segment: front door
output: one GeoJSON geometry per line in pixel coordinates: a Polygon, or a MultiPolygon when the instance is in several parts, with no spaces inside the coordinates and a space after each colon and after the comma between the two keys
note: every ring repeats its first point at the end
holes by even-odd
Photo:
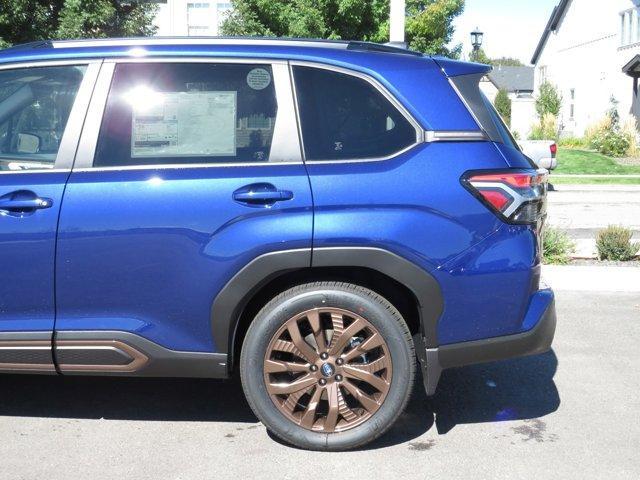
{"type": "Polygon", "coordinates": [[[54,371],[51,352],[51,339],[55,316],[54,285],[54,269],[56,230],[65,183],[70,172],[82,123],[99,66],[95,63],[75,65],[65,63],[0,66],[0,364],[0,371],[54,371]]]}
{"type": "Polygon", "coordinates": [[[300,153],[288,70],[285,62],[233,61],[186,62],[165,60],[161,62],[104,62],[79,149],[79,156],[67,186],[60,220],[57,259],[57,297],[56,350],[62,372],[78,370],[71,362],[81,362],[85,370],[91,362],[115,362],[90,351],[86,340],[107,341],[110,337],[142,351],[162,351],[164,356],[175,356],[177,352],[227,353],[227,339],[213,338],[211,312],[213,300],[225,284],[251,260],[269,251],[310,248],[312,233],[312,205],[310,187],[300,153]],[[62,341],[78,348],[77,338],[84,338],[87,349],[66,359],[62,341]],[[103,120],[93,118],[103,102],[103,120]]]}
{"type": "Polygon", "coordinates": [[[51,339],[55,316],[54,285],[54,269],[56,230],[65,183],[69,175],[82,123],[99,66],[95,63],[75,65],[66,63],[60,64],[9,65],[0,68],[0,269],[2,277],[0,283],[0,371],[54,371],[51,352],[51,339]]]}

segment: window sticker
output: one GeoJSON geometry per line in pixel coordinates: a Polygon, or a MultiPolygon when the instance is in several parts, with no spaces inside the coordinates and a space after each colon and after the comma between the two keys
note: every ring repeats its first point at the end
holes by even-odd
{"type": "Polygon", "coordinates": [[[262,90],[266,88],[270,84],[271,80],[271,76],[268,70],[261,68],[253,68],[247,75],[247,83],[249,87],[255,90],[262,90]]]}
{"type": "Polygon", "coordinates": [[[236,156],[236,135],[237,91],[178,92],[151,92],[141,93],[132,91],[129,100],[133,105],[131,157],[232,156],[236,156]]]}

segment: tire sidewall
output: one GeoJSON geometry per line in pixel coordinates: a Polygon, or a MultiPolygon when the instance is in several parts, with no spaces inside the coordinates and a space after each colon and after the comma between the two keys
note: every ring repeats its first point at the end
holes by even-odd
{"type": "Polygon", "coordinates": [[[306,289],[294,289],[274,304],[269,304],[258,314],[246,335],[242,350],[240,368],[243,386],[250,404],[261,421],[286,441],[305,448],[338,450],[357,447],[377,437],[390,427],[406,404],[412,384],[414,366],[412,346],[401,324],[401,316],[390,306],[376,300],[376,295],[366,289],[347,289],[333,287],[310,287],[306,289]],[[387,344],[392,359],[392,379],[389,391],[382,405],[374,415],[362,424],[347,431],[329,434],[310,431],[293,423],[278,410],[268,394],[264,380],[263,363],[268,345],[279,328],[293,316],[307,310],[322,307],[336,307],[356,313],[370,322],[383,337],[387,344]]]}

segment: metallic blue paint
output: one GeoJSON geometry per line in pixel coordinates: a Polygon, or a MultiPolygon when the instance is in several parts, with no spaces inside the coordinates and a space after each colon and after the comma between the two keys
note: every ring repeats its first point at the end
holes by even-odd
{"type": "MultiPolygon", "coordinates": [[[[76,171],[70,176],[62,199],[67,173],[0,175],[0,195],[23,188],[53,199],[54,207],[20,219],[0,216],[0,262],[5,280],[1,287],[0,330],[51,330],[56,317],[56,330],[120,330],[134,332],[170,349],[213,352],[220,350],[211,337],[210,312],[212,301],[228,280],[255,257],[271,251],[308,247],[373,246],[389,250],[411,261],[433,275],[441,287],[445,306],[438,325],[439,343],[445,344],[523,332],[531,328],[552,297],[550,292],[538,291],[539,257],[535,227],[504,224],[459,183],[466,171],[530,166],[519,151],[489,142],[423,143],[390,160],[348,163],[152,169],[109,171],[76,171]],[[242,202],[243,188],[256,183],[294,194],[267,208],[255,208],[242,202]],[[56,253],[56,221],[62,200],[56,253]]],[[[151,57],[231,57],[281,59],[318,62],[368,73],[385,86],[427,130],[478,130],[478,126],[445,77],[484,70],[484,66],[424,57],[289,45],[147,45],[136,48],[108,46],[28,49],[0,52],[0,64],[21,61],[110,58],[133,55],[151,57]]]]}
{"type": "Polygon", "coordinates": [[[75,330],[90,329],[131,331],[170,349],[189,351],[216,351],[211,334],[210,313],[213,300],[230,278],[254,258],[269,251],[310,247],[312,234],[312,203],[308,179],[303,165],[274,165],[267,166],[213,167],[205,168],[74,172],[68,181],[60,220],[57,259],[57,330],[75,330]],[[239,204],[233,198],[233,192],[247,184],[268,183],[295,194],[291,200],[278,202],[272,207],[259,209],[239,204]]]}
{"type": "Polygon", "coordinates": [[[54,284],[54,255],[56,243],[56,230],[63,192],[68,173],[60,172],[46,173],[12,173],[0,175],[0,197],[17,191],[29,191],[52,200],[52,207],[37,210],[20,215],[10,214],[0,210],[0,266],[2,278],[0,285],[0,331],[53,331],[55,315],[54,284]]]}

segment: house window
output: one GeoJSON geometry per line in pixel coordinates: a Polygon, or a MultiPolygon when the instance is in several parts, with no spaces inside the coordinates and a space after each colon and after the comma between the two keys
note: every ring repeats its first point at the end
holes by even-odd
{"type": "Polygon", "coordinates": [[[570,120],[573,120],[574,118],[575,106],[575,89],[571,88],[573,89],[570,89],[570,101],[571,99],[570,108],[570,120]]]}
{"type": "Polygon", "coordinates": [[[540,84],[544,83],[546,81],[547,73],[547,67],[545,66],[540,66],[539,69],[539,74],[540,84]]]}
{"type": "Polygon", "coordinates": [[[187,3],[187,12],[188,34],[190,36],[201,36],[210,34],[211,26],[210,3],[204,2],[200,2],[196,3],[187,3]]]}
{"type": "Polygon", "coordinates": [[[224,22],[228,16],[230,11],[232,10],[232,4],[229,2],[218,2],[217,5],[217,28],[218,32],[219,32],[224,22]]]}
{"type": "Polygon", "coordinates": [[[640,14],[638,8],[631,8],[620,13],[620,46],[626,46],[640,42],[640,14]]]}

